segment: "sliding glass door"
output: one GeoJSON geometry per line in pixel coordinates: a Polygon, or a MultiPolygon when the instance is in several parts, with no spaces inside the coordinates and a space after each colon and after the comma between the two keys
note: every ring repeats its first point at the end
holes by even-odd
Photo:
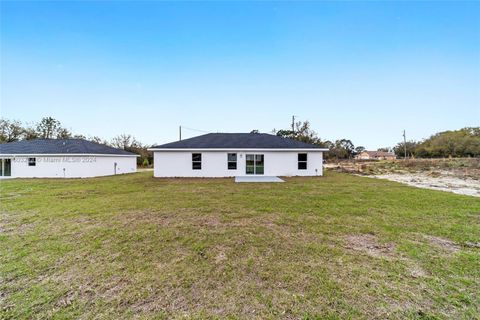
{"type": "Polygon", "coordinates": [[[264,174],[264,155],[262,154],[246,154],[246,174],[264,174]]]}
{"type": "Polygon", "coordinates": [[[0,176],[11,176],[11,159],[0,159],[0,176]]]}
{"type": "Polygon", "coordinates": [[[247,154],[246,157],[246,174],[255,174],[255,155],[251,154],[247,154]]]}

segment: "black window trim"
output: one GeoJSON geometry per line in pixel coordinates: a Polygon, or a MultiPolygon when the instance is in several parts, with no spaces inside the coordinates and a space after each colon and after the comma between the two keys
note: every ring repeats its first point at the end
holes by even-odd
{"type": "Polygon", "coordinates": [[[238,161],[237,153],[227,153],[227,169],[230,170],[237,170],[237,159],[238,161]],[[235,160],[230,160],[230,155],[234,155],[235,156],[235,160]],[[232,167],[233,168],[229,167],[232,165],[233,166],[234,164],[234,168],[232,167]]]}
{"type": "Polygon", "coordinates": [[[297,160],[297,169],[300,170],[307,170],[308,166],[308,153],[298,153],[297,160]],[[305,160],[300,160],[300,156],[303,155],[305,155],[305,160]],[[304,168],[303,166],[304,164],[304,168]]]}
{"type": "Polygon", "coordinates": [[[192,170],[201,170],[202,168],[202,153],[192,153],[192,170]],[[199,159],[201,160],[194,160],[194,156],[196,155],[199,155],[199,159]],[[198,165],[199,163],[199,167],[195,167],[195,165],[198,165]]]}
{"type": "Polygon", "coordinates": [[[34,157],[29,157],[28,160],[28,166],[36,166],[36,158],[34,157]]]}

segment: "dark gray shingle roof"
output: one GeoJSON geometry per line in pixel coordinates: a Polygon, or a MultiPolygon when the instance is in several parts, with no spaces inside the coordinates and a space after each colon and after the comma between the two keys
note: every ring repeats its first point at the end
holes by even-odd
{"type": "Polygon", "coordinates": [[[119,155],[135,155],[135,154],[121,149],[117,149],[109,146],[81,139],[37,139],[35,140],[24,140],[10,143],[0,144],[0,154],[10,154],[14,155],[19,154],[26,154],[24,155],[33,154],[96,154],[119,155]]]}
{"type": "Polygon", "coordinates": [[[210,133],[207,134],[180,141],[165,144],[151,147],[154,149],[287,149],[320,148],[319,146],[298,141],[274,135],[261,133],[210,133]]]}

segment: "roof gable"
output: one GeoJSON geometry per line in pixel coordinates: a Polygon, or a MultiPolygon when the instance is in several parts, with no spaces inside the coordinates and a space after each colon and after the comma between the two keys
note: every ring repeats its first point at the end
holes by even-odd
{"type": "Polygon", "coordinates": [[[150,149],[322,149],[319,146],[290,139],[274,135],[262,133],[211,133],[187,139],[175,142],[154,146],[150,149]]]}
{"type": "Polygon", "coordinates": [[[136,155],[136,154],[120,149],[115,148],[105,145],[82,139],[36,139],[34,140],[24,140],[10,143],[0,144],[0,154],[18,155],[23,154],[27,155],[30,154],[95,154],[118,155],[136,155]]]}

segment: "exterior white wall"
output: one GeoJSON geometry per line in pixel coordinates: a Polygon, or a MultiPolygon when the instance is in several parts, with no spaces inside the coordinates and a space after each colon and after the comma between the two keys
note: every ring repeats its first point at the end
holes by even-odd
{"type": "Polygon", "coordinates": [[[123,174],[136,172],[136,156],[110,156],[106,155],[96,156],[91,156],[87,155],[83,156],[47,156],[22,156],[11,157],[1,157],[11,159],[11,178],[81,178],[103,176],[114,175],[116,169],[116,174],[123,174]],[[36,158],[36,166],[28,166],[28,158],[36,158]],[[115,170],[115,162],[117,164],[115,170]]]}
{"type": "Polygon", "coordinates": [[[222,177],[247,176],[245,154],[264,154],[264,176],[319,176],[323,175],[323,152],[319,151],[312,152],[292,151],[154,151],[154,177],[222,177]],[[202,153],[202,170],[192,170],[192,153],[202,153]],[[227,153],[237,153],[237,170],[228,170],[227,153]],[[298,153],[307,153],[307,170],[298,170],[298,153]]]}
{"type": "Polygon", "coordinates": [[[361,154],[357,156],[354,158],[361,160],[369,160],[370,158],[370,156],[368,154],[366,155],[361,154]]]}

